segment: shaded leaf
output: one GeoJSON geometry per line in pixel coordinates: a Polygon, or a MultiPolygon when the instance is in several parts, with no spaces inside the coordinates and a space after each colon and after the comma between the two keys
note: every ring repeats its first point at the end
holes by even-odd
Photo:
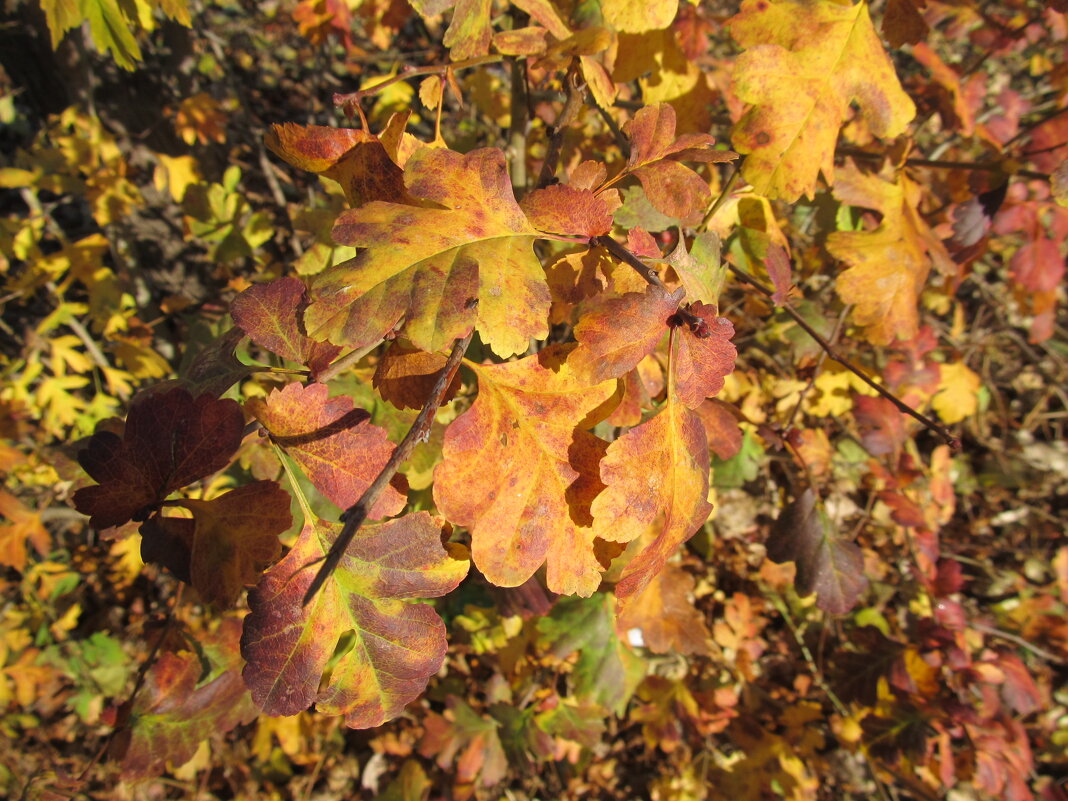
{"type": "Polygon", "coordinates": [[[91,517],[90,523],[97,528],[116,526],[133,519],[145,519],[149,511],[175,490],[226,467],[241,441],[245,421],[239,406],[234,400],[220,400],[206,394],[194,399],[185,388],[174,388],[163,392],[149,394],[131,407],[122,437],[110,431],[99,431],[90,438],[86,448],[79,452],[79,463],[99,485],[78,489],[73,498],[75,508],[91,517]]]}
{"type": "MultiPolygon", "coordinates": [[[[400,409],[421,409],[428,399],[435,383],[447,360],[446,356],[440,353],[427,353],[417,349],[400,340],[395,340],[379,361],[372,379],[372,384],[382,397],[400,409]]],[[[442,398],[442,405],[452,399],[459,389],[461,382],[458,371],[454,376],[442,398]]]]}
{"type": "Polygon", "coordinates": [[[259,713],[237,671],[240,661],[238,647],[242,621],[226,617],[213,634],[201,635],[202,651],[210,666],[205,676],[200,654],[188,651],[162,653],[147,671],[144,684],[128,714],[126,725],[111,743],[110,751],[113,758],[121,761],[121,769],[124,779],[145,778],[163,773],[169,764],[180,765],[192,757],[201,741],[251,720],[259,713]]]}
{"type": "MultiPolygon", "coordinates": [[[[383,429],[369,423],[370,414],[355,407],[349,397],[329,398],[327,385],[291,383],[281,390],[273,390],[266,399],[252,398],[246,405],[268,431],[273,441],[293,457],[318,490],[341,509],[346,509],[356,502],[386,464],[394,448],[383,429]]],[[[398,514],[405,507],[407,486],[402,476],[393,479],[369,513],[370,520],[398,514]]]]}
{"type": "Polygon", "coordinates": [[[434,499],[444,517],[471,530],[473,560],[489,581],[499,586],[519,586],[546,562],[548,587],[556,593],[589,595],[598,588],[602,568],[594,556],[589,504],[598,490],[597,467],[604,444],[585,430],[609,412],[605,404],[615,396],[616,382],[608,381],[590,386],[562,359],[567,353],[556,347],[518,361],[496,365],[471,366],[478,376],[479,392],[474,404],[446,429],[442,461],[435,472],[434,499]]]}
{"type": "Polygon", "coordinates": [[[728,405],[720,401],[709,399],[698,406],[695,410],[704,428],[710,451],[720,460],[729,460],[739,452],[742,446],[743,435],[737,418],[728,405]]]}
{"type": "Polygon", "coordinates": [[[235,326],[217,338],[206,347],[199,351],[179,379],[195,395],[207,393],[219,397],[237,382],[247,377],[253,372],[252,368],[240,362],[235,355],[237,346],[244,338],[245,334],[241,329],[235,326]]]}
{"type": "Polygon", "coordinates": [[[421,512],[381,524],[366,524],[358,531],[335,572],[306,608],[301,601],[317,571],[307,566],[322,559],[341,528],[323,521],[308,522],[289,554],[270,570],[249,596],[250,615],[246,619],[240,650],[248,663],[243,674],[256,702],[270,715],[294,715],[314,703],[321,713],[345,716],[345,724],[354,728],[371,728],[397,716],[408,702],[415,699],[441,665],[446,651],[445,627],[432,607],[407,600],[441,596],[455,588],[467,573],[468,561],[451,557],[441,543],[441,529],[426,512],[421,512]],[[322,676],[342,637],[351,632],[352,646],[338,657],[322,687],[322,676]]]}
{"type": "Polygon", "coordinates": [[[645,665],[617,635],[615,631],[612,596],[600,593],[588,598],[564,598],[557,602],[548,616],[538,620],[537,627],[543,642],[550,647],[554,656],[564,659],[577,652],[579,656],[572,674],[576,696],[589,699],[617,713],[621,712],[645,673],[645,665]]]}
{"type": "Polygon", "coordinates": [[[633,629],[640,629],[644,645],[655,653],[708,654],[711,636],[702,613],[696,609],[690,599],[696,582],[691,575],[675,565],[667,565],[654,579],[621,610],[617,622],[617,630],[627,632],[633,629]]]}
{"type": "Polygon", "coordinates": [[[294,276],[251,286],[233,300],[230,311],[234,320],[254,342],[282,358],[307,366],[314,376],[328,366],[341,351],[339,346],[314,341],[301,330],[300,315],[306,303],[306,290],[302,281],[294,276]]]}
{"type": "Polygon", "coordinates": [[[858,545],[840,538],[833,532],[831,522],[817,504],[816,493],[808,487],[796,500],[786,507],[776,522],[766,544],[768,557],[778,563],[794,561],[797,568],[795,586],[799,595],[817,594],[816,603],[822,610],[835,614],[845,614],[852,608],[868,583],[863,571],[863,557],[858,545]]]}
{"type": "Polygon", "coordinates": [[[328,269],[317,278],[305,319],[309,335],[354,347],[372,345],[403,321],[402,333],[417,346],[428,352],[441,350],[475,325],[483,341],[502,357],[526,351],[530,338],[542,338],[548,333],[546,319],[551,301],[543,270],[531,247],[536,234],[513,197],[503,153],[495,149],[476,150],[465,155],[441,149],[423,148],[410,157],[405,168],[405,184],[414,196],[431,202],[437,207],[425,208],[376,201],[340,215],[333,231],[337,242],[364,249],[352,260],[328,269]]]}

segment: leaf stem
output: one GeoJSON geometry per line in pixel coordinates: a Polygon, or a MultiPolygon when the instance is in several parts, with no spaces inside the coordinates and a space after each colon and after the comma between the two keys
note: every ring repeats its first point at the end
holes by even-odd
{"type": "Polygon", "coordinates": [[[552,182],[558,167],[565,131],[575,120],[584,104],[587,88],[576,62],[572,62],[565,79],[567,94],[565,104],[550,130],[549,141],[537,184],[538,188],[544,188],[552,182]]]}
{"type": "MultiPolygon", "coordinates": [[[[883,397],[893,403],[898,410],[914,418],[925,427],[935,433],[954,451],[959,451],[961,447],[960,440],[938,423],[915,409],[900,399],[889,390],[871,378],[836,351],[833,345],[815,330],[787,300],[781,307],[824,351],[829,358],[846,368],[883,397]]],[[[728,262],[727,267],[735,276],[768,297],[773,297],[774,291],[743,270],[728,262]]]]}
{"type": "Polygon", "coordinates": [[[473,329],[466,336],[456,339],[449,356],[431,391],[430,396],[408,431],[376,478],[355,503],[342,514],[343,527],[306,592],[302,602],[305,607],[333,573],[350,543],[388,483],[411,454],[417,444],[428,439],[433,418],[458,368],[473,335],[473,329]]]}

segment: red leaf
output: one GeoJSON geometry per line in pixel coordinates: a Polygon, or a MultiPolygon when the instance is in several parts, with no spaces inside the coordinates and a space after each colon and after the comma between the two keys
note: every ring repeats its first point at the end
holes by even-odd
{"type": "Polygon", "coordinates": [[[723,387],[725,376],[734,370],[737,351],[730,339],[734,334],[733,324],[725,318],[717,317],[713,307],[699,302],[690,305],[689,310],[707,325],[707,336],[696,334],[686,326],[681,326],[675,330],[679,340],[676,357],[675,376],[675,385],[679,400],[692,409],[697,408],[705,399],[718,393],[723,387]]]}
{"type": "Polygon", "coordinates": [[[594,237],[609,233],[612,227],[612,215],[604,198],[587,189],[580,189],[569,185],[557,184],[533,191],[522,200],[521,206],[531,224],[539,230],[560,234],[594,237]]]}
{"type": "MultiPolygon", "coordinates": [[[[352,400],[346,397],[329,398],[326,384],[303,385],[293,382],[281,390],[273,390],[266,400],[252,399],[248,404],[250,410],[270,433],[272,440],[294,458],[317,489],[340,508],[346,509],[355,503],[379,473],[391,455],[394,447],[383,429],[368,423],[370,415],[364,410],[354,408],[352,400]]],[[[368,514],[369,519],[378,519],[400,513],[406,503],[407,482],[398,475],[368,514]]]]}
{"type": "Polygon", "coordinates": [[[339,346],[314,341],[303,332],[299,317],[307,303],[306,289],[301,279],[290,277],[251,286],[235,298],[231,305],[231,314],[238,326],[245,331],[254,342],[285,359],[308,366],[314,376],[326,367],[342,351],[339,346]]]}
{"type": "Polygon", "coordinates": [[[681,288],[670,295],[658,287],[651,286],[643,293],[627,293],[619,297],[610,297],[597,304],[579,320],[573,332],[580,345],[573,351],[568,360],[578,373],[592,383],[619,377],[633,369],[643,357],[651,353],[664,333],[668,330],[667,321],[674,314],[683,295],[681,288]]]}
{"type": "Polygon", "coordinates": [[[131,408],[122,437],[108,431],[99,431],[90,438],[87,447],[79,453],[79,464],[100,484],[77,490],[73,500],[78,510],[91,516],[90,523],[100,529],[123,524],[132,519],[145,519],[150,510],[175,490],[224,468],[240,444],[245,422],[239,406],[234,400],[220,400],[206,394],[194,399],[184,388],[175,388],[165,392],[150,394],[131,408]]]}
{"type": "Polygon", "coordinates": [[[891,401],[881,397],[857,396],[854,401],[853,413],[858,426],[861,441],[867,451],[874,456],[879,456],[898,453],[906,440],[905,417],[891,401]]]}

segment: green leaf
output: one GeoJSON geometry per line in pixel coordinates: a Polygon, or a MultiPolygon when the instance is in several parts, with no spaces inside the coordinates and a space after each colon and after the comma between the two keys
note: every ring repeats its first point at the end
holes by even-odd
{"type": "Polygon", "coordinates": [[[79,0],[83,17],[89,21],[91,36],[96,47],[102,53],[110,52],[118,65],[124,69],[132,71],[142,59],[141,51],[130,29],[127,19],[122,12],[116,0],[79,0]]]}

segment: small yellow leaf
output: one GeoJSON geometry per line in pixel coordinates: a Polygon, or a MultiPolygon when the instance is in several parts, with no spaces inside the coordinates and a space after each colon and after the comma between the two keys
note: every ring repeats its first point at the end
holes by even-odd
{"type": "Polygon", "coordinates": [[[177,202],[181,202],[188,187],[201,181],[201,176],[197,160],[192,156],[171,157],[164,154],[159,154],[160,164],[154,177],[154,182],[157,190],[162,190],[165,185],[169,188],[172,198],[177,202]]]}
{"type": "Polygon", "coordinates": [[[932,401],[932,406],[943,421],[949,424],[956,423],[975,413],[978,407],[978,393],[980,386],[980,377],[963,363],[941,365],[939,388],[932,401]]]}

